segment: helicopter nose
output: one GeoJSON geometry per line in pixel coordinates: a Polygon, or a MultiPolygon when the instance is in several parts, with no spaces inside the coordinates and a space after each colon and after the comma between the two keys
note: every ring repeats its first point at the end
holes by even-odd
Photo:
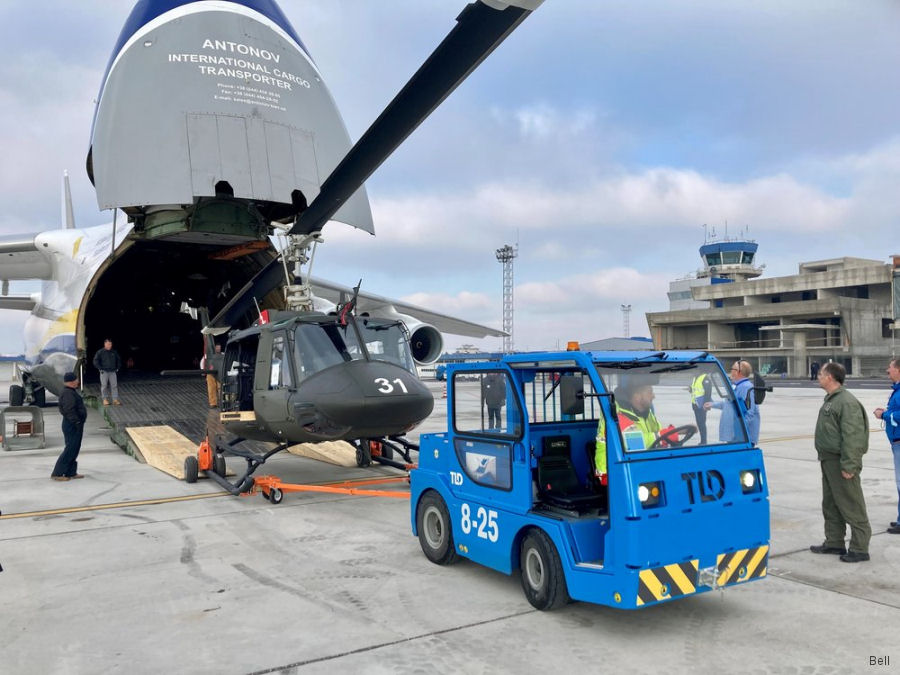
{"type": "Polygon", "coordinates": [[[404,368],[391,363],[374,361],[352,361],[323,370],[301,384],[300,390],[312,400],[316,401],[315,408],[335,427],[350,429],[342,436],[347,439],[386,436],[405,433],[416,426],[433,411],[434,401],[432,394],[416,376],[404,368]]]}

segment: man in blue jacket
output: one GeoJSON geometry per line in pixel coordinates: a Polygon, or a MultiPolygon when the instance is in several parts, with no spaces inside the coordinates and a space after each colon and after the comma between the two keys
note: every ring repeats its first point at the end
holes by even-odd
{"type": "MultiPolygon", "coordinates": [[[[753,382],[751,378],[753,371],[749,362],[741,360],[734,363],[729,372],[737,404],[743,412],[746,423],[750,441],[754,444],[758,443],[760,428],[760,419],[759,408],[755,401],[753,382]]],[[[740,420],[735,413],[732,405],[729,401],[706,402],[703,407],[707,410],[714,408],[722,410],[719,427],[719,442],[724,443],[739,441],[743,436],[740,426],[740,420]]]]}
{"type": "Polygon", "coordinates": [[[877,408],[874,412],[875,417],[883,421],[885,430],[892,449],[896,483],[898,490],[898,517],[896,521],[891,522],[888,532],[894,534],[900,534],[900,359],[892,359],[888,364],[887,372],[892,382],[892,392],[886,408],[877,408]]]}

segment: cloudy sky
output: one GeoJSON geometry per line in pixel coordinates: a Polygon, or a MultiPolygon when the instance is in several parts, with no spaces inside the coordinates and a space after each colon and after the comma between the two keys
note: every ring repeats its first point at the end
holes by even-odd
{"type": "MultiPolygon", "coordinates": [[[[428,119],[367,183],[376,225],[376,238],[335,223],[327,227],[314,274],[351,286],[362,276],[365,289],[500,327],[503,277],[494,250],[518,242],[515,270],[515,347],[530,350],[623,334],[621,304],[632,304],[631,335],[648,335],[644,313],[667,309],[666,284],[697,269],[705,224],[735,237],[747,226],[769,277],[795,273],[798,262],[847,255],[883,260],[900,249],[896,236],[900,215],[900,5],[895,0],[746,0],[548,0],[428,119]]],[[[111,214],[99,212],[84,167],[94,101],[110,51],[132,3],[124,0],[1,0],[0,5],[0,199],[0,235],[59,228],[60,176],[65,168],[71,173],[77,223],[82,227],[111,221],[111,214]]],[[[280,0],[280,5],[315,58],[355,141],[450,29],[465,0],[280,0]]],[[[0,352],[21,352],[21,316],[0,311],[0,352]]],[[[479,344],[492,350],[500,344],[495,338],[479,344]]],[[[471,340],[448,338],[451,347],[471,340]]],[[[12,283],[12,293],[31,289],[12,283]]]]}

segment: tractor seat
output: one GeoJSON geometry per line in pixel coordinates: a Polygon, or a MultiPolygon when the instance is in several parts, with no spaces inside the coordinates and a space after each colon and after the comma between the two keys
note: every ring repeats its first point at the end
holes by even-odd
{"type": "Polygon", "coordinates": [[[580,481],[571,458],[571,438],[566,435],[544,437],[542,441],[542,455],[538,458],[537,469],[538,497],[546,504],[564,509],[580,512],[595,508],[601,508],[605,503],[604,495],[598,493],[592,485],[586,485],[580,481]]]}

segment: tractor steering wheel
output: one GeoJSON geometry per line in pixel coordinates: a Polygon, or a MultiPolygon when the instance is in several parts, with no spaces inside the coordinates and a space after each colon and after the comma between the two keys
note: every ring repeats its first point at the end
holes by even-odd
{"type": "Polygon", "coordinates": [[[647,449],[649,450],[661,448],[663,443],[675,447],[681,447],[688,440],[696,434],[699,429],[694,425],[686,424],[671,429],[662,431],[660,434],[647,449]]]}

